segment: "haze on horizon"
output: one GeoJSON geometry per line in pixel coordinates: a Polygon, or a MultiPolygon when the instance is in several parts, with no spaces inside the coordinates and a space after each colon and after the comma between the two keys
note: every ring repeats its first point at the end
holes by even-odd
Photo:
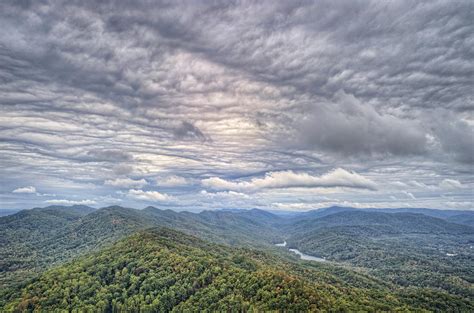
{"type": "Polygon", "coordinates": [[[241,1],[150,2],[146,1],[57,1],[51,2],[1,1],[0,10],[0,209],[24,209],[36,206],[84,204],[97,207],[115,204],[139,208],[150,205],[174,209],[258,208],[278,210],[305,210],[336,205],[359,207],[418,207],[448,209],[473,209],[474,191],[474,1],[241,1]]]}

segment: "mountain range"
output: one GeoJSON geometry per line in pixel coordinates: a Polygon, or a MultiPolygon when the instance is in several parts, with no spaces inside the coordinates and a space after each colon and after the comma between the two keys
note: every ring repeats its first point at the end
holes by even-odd
{"type": "Polygon", "coordinates": [[[51,206],[22,211],[0,218],[0,307],[7,311],[38,309],[47,310],[93,309],[94,303],[104,312],[119,310],[165,311],[173,309],[183,311],[196,307],[223,310],[230,307],[242,310],[287,310],[306,311],[357,308],[361,310],[450,310],[473,311],[473,300],[474,264],[473,260],[474,230],[472,223],[474,212],[419,209],[360,209],[335,207],[293,214],[275,214],[262,210],[219,210],[196,213],[174,211],[148,207],[143,210],[114,206],[97,209],[85,206],[51,206]],[[301,260],[286,248],[297,249],[303,253],[324,258],[327,262],[321,263],[301,260]],[[275,247],[285,240],[287,247],[275,247]]]}

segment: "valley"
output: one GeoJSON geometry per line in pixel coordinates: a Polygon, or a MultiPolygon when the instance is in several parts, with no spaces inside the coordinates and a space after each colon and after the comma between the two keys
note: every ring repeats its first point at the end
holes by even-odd
{"type": "MultiPolygon", "coordinates": [[[[200,213],[178,212],[150,207],[140,210],[116,206],[97,209],[81,206],[64,207],[55,206],[28,210],[0,218],[0,262],[1,304],[8,312],[17,308],[91,308],[91,300],[86,296],[93,290],[85,291],[83,297],[68,299],[60,290],[71,288],[83,288],[77,275],[84,271],[84,284],[102,290],[112,288],[123,291],[118,294],[109,289],[99,301],[104,311],[114,308],[145,308],[149,311],[175,309],[179,311],[204,301],[215,303],[214,310],[222,309],[231,304],[244,309],[270,310],[277,307],[297,308],[301,302],[285,296],[284,300],[274,293],[280,286],[274,280],[291,281],[296,280],[305,300],[301,310],[327,309],[347,305],[365,310],[397,307],[408,309],[420,308],[432,310],[441,306],[447,309],[468,310],[473,309],[474,255],[471,247],[474,242],[474,230],[470,225],[453,223],[449,219],[419,213],[403,212],[376,212],[335,207],[287,216],[280,216],[262,210],[204,211],[200,213]],[[217,283],[220,276],[239,281],[253,281],[254,274],[262,279],[262,285],[254,293],[244,294],[220,285],[226,294],[219,298],[224,301],[212,301],[207,288],[194,286],[201,278],[192,276],[184,277],[182,286],[171,267],[164,277],[174,277],[162,288],[142,274],[151,270],[149,264],[163,244],[175,247],[180,256],[182,252],[192,257],[206,254],[221,270],[215,273],[207,273],[209,282],[217,283]],[[354,304],[354,297],[344,298],[338,288],[360,292],[371,301],[354,304]],[[152,302],[167,288],[177,288],[184,294],[178,297],[174,291],[166,307],[162,301],[152,302]],[[122,287],[117,275],[125,269],[133,274],[122,287]],[[228,272],[228,266],[236,266],[244,271],[239,279],[228,272]],[[125,258],[114,269],[111,255],[125,258]],[[51,279],[67,285],[57,285],[54,291],[49,290],[51,279]],[[257,292],[266,288],[269,292],[264,299],[257,292]],[[150,293],[144,293],[143,289],[146,284],[151,284],[150,293]],[[54,299],[44,299],[45,294],[55,294],[54,299]],[[102,275],[115,275],[109,279],[102,275]],[[78,287],[68,287],[71,282],[78,287]],[[285,277],[282,273],[296,276],[285,277]],[[157,248],[148,250],[149,245],[157,248]]],[[[154,264],[159,267],[176,258],[175,254],[162,256],[154,264]]],[[[201,275],[192,268],[186,270],[191,275],[201,275]]],[[[199,262],[203,260],[185,260],[183,264],[199,262]]]]}

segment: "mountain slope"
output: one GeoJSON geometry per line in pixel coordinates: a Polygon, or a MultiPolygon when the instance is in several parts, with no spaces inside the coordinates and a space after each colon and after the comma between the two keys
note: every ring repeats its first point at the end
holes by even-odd
{"type": "Polygon", "coordinates": [[[44,208],[36,208],[29,210],[24,210],[12,215],[6,216],[0,218],[0,289],[7,284],[23,281],[26,278],[31,276],[31,270],[41,266],[44,262],[48,262],[41,253],[43,249],[45,241],[56,236],[60,236],[64,228],[78,221],[87,214],[95,211],[95,209],[85,206],[73,206],[69,207],[57,206],[51,206],[44,208]]]}
{"type": "Polygon", "coordinates": [[[15,209],[0,209],[0,217],[5,216],[12,215],[19,212],[21,210],[15,209]]]}
{"type": "Polygon", "coordinates": [[[446,218],[447,221],[449,221],[453,223],[467,225],[473,227],[474,227],[474,212],[467,212],[469,213],[465,213],[453,215],[446,218]]]}
{"type": "MultiPolygon", "coordinates": [[[[369,289],[364,282],[356,289],[325,271],[298,267],[262,253],[211,244],[185,234],[166,229],[142,231],[117,243],[112,247],[47,272],[21,289],[14,289],[5,295],[4,311],[40,310],[44,311],[67,310],[85,310],[101,312],[114,311],[200,311],[204,310],[213,311],[266,311],[270,310],[289,311],[340,311],[349,310],[370,311],[393,310],[412,310],[426,306],[437,301],[440,309],[469,310],[473,308],[469,302],[443,294],[424,293],[425,299],[385,287],[372,282],[369,289]],[[265,258],[271,258],[270,266],[265,258]]],[[[350,279],[358,280],[356,275],[350,279]]]]}
{"type": "MultiPolygon", "coordinates": [[[[285,238],[290,246],[311,255],[322,256],[345,266],[354,266],[383,280],[402,286],[425,286],[442,289],[465,297],[473,296],[474,268],[473,251],[470,247],[474,244],[473,227],[449,222],[445,220],[420,214],[374,212],[336,207],[297,216],[281,217],[261,210],[205,211],[200,213],[178,212],[150,207],[140,210],[114,206],[96,210],[85,207],[66,208],[57,206],[24,211],[0,219],[0,289],[8,288],[33,278],[45,270],[76,258],[81,255],[102,249],[125,237],[144,229],[159,226],[169,227],[211,242],[263,249],[267,249],[289,259],[295,259],[285,249],[275,249],[272,243],[279,242],[285,238]]],[[[359,283],[359,278],[348,284],[359,283]]],[[[333,271],[332,265],[326,269],[333,271]]]]}
{"type": "Polygon", "coordinates": [[[385,234],[416,233],[435,233],[458,234],[472,234],[474,229],[468,226],[451,223],[439,218],[413,213],[393,213],[371,212],[355,210],[348,210],[327,215],[314,217],[310,216],[292,223],[289,229],[293,232],[301,232],[323,228],[341,226],[346,226],[361,227],[361,231],[368,230],[365,228],[370,228],[370,234],[376,235],[380,232],[385,234]]]}
{"type": "Polygon", "coordinates": [[[236,213],[215,211],[207,211],[199,214],[186,212],[177,212],[169,210],[162,210],[151,207],[142,210],[138,210],[116,206],[108,207],[96,210],[82,206],[68,207],[55,206],[22,211],[14,215],[0,218],[0,287],[20,282],[28,278],[34,277],[37,273],[47,268],[71,259],[83,253],[101,248],[139,230],[157,226],[164,226],[176,229],[214,242],[256,246],[270,244],[274,235],[269,220],[278,218],[267,212],[256,210],[236,213]]]}
{"type": "Polygon", "coordinates": [[[300,221],[286,228],[289,235],[287,240],[290,247],[297,248],[310,255],[322,256],[332,261],[343,262],[358,267],[364,268],[372,274],[383,279],[387,279],[402,286],[428,286],[442,289],[465,296],[474,296],[474,255],[471,246],[474,241],[474,229],[468,226],[451,223],[442,219],[420,214],[406,213],[390,213],[355,211],[346,211],[319,218],[300,221]]]}

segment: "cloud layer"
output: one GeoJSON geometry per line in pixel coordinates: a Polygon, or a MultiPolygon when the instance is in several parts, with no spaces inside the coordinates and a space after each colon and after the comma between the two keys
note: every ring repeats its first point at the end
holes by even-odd
{"type": "Polygon", "coordinates": [[[358,206],[423,206],[441,208],[472,208],[474,152],[474,50],[474,17],[471,1],[293,1],[201,2],[87,1],[76,2],[3,1],[0,5],[0,88],[0,208],[26,208],[56,201],[90,201],[99,206],[119,202],[124,205],[142,206],[154,201],[174,209],[195,208],[200,209],[224,207],[307,208],[342,203],[358,206]]]}

